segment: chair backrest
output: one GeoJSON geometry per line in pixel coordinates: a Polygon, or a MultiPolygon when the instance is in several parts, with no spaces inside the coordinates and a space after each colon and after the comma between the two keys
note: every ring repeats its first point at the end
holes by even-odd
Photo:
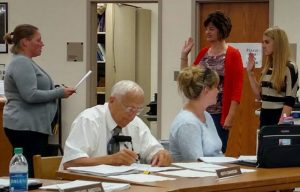
{"type": "Polygon", "coordinates": [[[60,163],[62,159],[62,156],[57,156],[41,157],[41,155],[34,155],[33,158],[34,176],[35,178],[46,179],[57,179],[56,172],[58,170],[60,163]]]}

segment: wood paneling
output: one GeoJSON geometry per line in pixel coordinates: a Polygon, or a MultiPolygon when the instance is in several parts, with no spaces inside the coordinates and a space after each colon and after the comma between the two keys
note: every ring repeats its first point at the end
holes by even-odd
{"type": "Polygon", "coordinates": [[[3,125],[3,111],[4,103],[2,102],[0,102],[0,140],[0,176],[8,176],[9,171],[9,163],[12,156],[12,147],[7,138],[4,132],[3,125]]]}
{"type": "MultiPolygon", "coordinates": [[[[205,28],[203,27],[203,23],[209,13],[219,10],[223,12],[231,18],[232,22],[232,30],[230,36],[226,41],[236,43],[249,42],[247,43],[261,42],[263,31],[269,27],[269,2],[236,2],[234,3],[203,3],[199,4],[199,11],[200,15],[199,24],[200,28],[199,32],[200,38],[200,47],[208,46],[207,45],[205,34],[205,28]]],[[[259,125],[259,118],[255,115],[254,111],[261,106],[256,102],[250,86],[246,70],[244,68],[244,81],[241,102],[235,117],[233,127],[230,133],[226,155],[229,156],[250,155],[254,155],[256,151],[256,131],[259,125]]],[[[259,78],[262,69],[256,69],[255,72],[256,77],[259,78]]]]}

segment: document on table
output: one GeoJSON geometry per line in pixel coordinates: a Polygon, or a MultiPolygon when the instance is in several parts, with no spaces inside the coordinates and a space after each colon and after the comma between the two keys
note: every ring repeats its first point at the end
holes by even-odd
{"type": "MultiPolygon", "coordinates": [[[[215,164],[211,164],[203,162],[193,162],[189,163],[172,163],[173,165],[187,169],[199,171],[211,172],[215,173],[216,171],[216,170],[220,169],[227,168],[226,166],[217,165],[215,164]]],[[[255,170],[253,169],[246,169],[242,168],[241,171],[242,173],[255,172],[255,170]]]]}
{"type": "Polygon", "coordinates": [[[207,163],[203,162],[193,162],[189,163],[173,163],[173,165],[184,168],[194,170],[201,171],[214,172],[218,169],[226,168],[226,166],[224,166],[212,164],[207,163]]]}
{"type": "Polygon", "coordinates": [[[151,165],[145,164],[139,164],[135,163],[129,166],[122,166],[102,165],[94,166],[74,167],[70,167],[67,169],[73,172],[84,173],[102,176],[108,176],[122,174],[138,173],[141,171],[153,172],[157,172],[169,170],[176,170],[181,168],[175,167],[152,167],[151,165]]]}
{"type": "Polygon", "coordinates": [[[172,178],[161,176],[149,174],[129,174],[127,175],[110,176],[108,177],[112,178],[119,179],[127,181],[143,183],[146,182],[154,182],[158,181],[173,180],[177,180],[174,178],[172,178]]]}
{"type": "Polygon", "coordinates": [[[40,187],[39,189],[45,190],[58,191],[62,192],[67,191],[77,191],[86,189],[99,188],[101,192],[102,188],[101,182],[92,181],[76,180],[74,181],[61,184],[57,184],[45,186],[40,187]]]}
{"type": "Polygon", "coordinates": [[[190,178],[197,177],[204,177],[213,176],[217,176],[217,174],[215,173],[201,171],[197,171],[186,169],[185,170],[181,170],[171,171],[160,172],[160,174],[172,176],[185,177],[192,177],[190,178]]]}
{"type": "Polygon", "coordinates": [[[123,174],[136,173],[139,171],[135,170],[133,169],[135,168],[128,166],[119,166],[103,165],[100,165],[96,166],[92,166],[74,167],[70,167],[66,170],[69,170],[73,172],[84,173],[96,175],[103,176],[116,175],[123,174]]]}
{"type": "Polygon", "coordinates": [[[240,161],[253,162],[257,162],[257,156],[252,156],[243,155],[239,156],[238,160],[240,161]]]}
{"type": "Polygon", "coordinates": [[[177,170],[182,168],[176,167],[155,167],[148,164],[141,164],[135,163],[129,166],[132,167],[136,170],[143,171],[153,172],[157,172],[171,170],[177,170]]]}
{"type": "Polygon", "coordinates": [[[198,159],[202,161],[207,163],[218,164],[226,164],[238,162],[238,159],[233,157],[199,157],[198,159]]]}
{"type": "Polygon", "coordinates": [[[90,69],[82,78],[75,86],[75,89],[77,89],[81,83],[85,80],[86,80],[86,79],[92,72],[90,69]]]}
{"type": "Polygon", "coordinates": [[[114,191],[118,191],[122,190],[127,189],[130,187],[130,184],[124,183],[114,183],[102,182],[88,181],[80,180],[76,180],[71,182],[61,184],[57,184],[40,187],[40,189],[45,190],[64,191],[76,190],[81,188],[82,190],[83,188],[88,189],[89,187],[93,188],[97,186],[100,187],[102,183],[102,189],[103,188],[105,192],[114,191]]]}

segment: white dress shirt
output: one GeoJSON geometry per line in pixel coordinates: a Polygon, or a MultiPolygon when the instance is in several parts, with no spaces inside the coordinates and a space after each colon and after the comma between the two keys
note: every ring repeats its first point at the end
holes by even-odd
{"type": "MultiPolygon", "coordinates": [[[[64,155],[61,164],[60,169],[61,171],[63,163],[79,158],[84,157],[88,157],[107,156],[107,144],[111,138],[113,129],[117,126],[116,122],[112,118],[107,102],[103,105],[98,105],[94,107],[84,110],[75,120],[72,125],[70,133],[66,141],[64,149],[64,155]]],[[[122,128],[120,135],[131,136],[132,140],[133,147],[135,152],[140,154],[141,160],[147,163],[151,162],[152,158],[159,150],[163,150],[163,146],[156,140],[145,123],[138,117],[135,117],[127,126],[122,128]]]]}

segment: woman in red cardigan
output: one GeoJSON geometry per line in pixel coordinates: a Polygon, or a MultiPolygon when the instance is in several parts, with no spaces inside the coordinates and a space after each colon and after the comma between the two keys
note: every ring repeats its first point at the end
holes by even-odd
{"type": "MultiPolygon", "coordinates": [[[[196,66],[203,66],[217,71],[220,78],[218,100],[216,105],[210,106],[207,110],[212,116],[219,135],[222,141],[222,151],[225,153],[227,145],[228,135],[233,123],[233,118],[239,104],[241,96],[243,83],[243,66],[240,52],[235,48],[227,44],[225,40],[229,35],[232,27],[230,18],[226,16],[221,11],[217,11],[208,15],[208,16],[204,23],[206,38],[210,45],[211,46],[201,49],[193,63],[196,66]]],[[[183,47],[181,55],[181,69],[182,69],[188,66],[188,56],[194,44],[192,38],[189,38],[183,47]]]]}

